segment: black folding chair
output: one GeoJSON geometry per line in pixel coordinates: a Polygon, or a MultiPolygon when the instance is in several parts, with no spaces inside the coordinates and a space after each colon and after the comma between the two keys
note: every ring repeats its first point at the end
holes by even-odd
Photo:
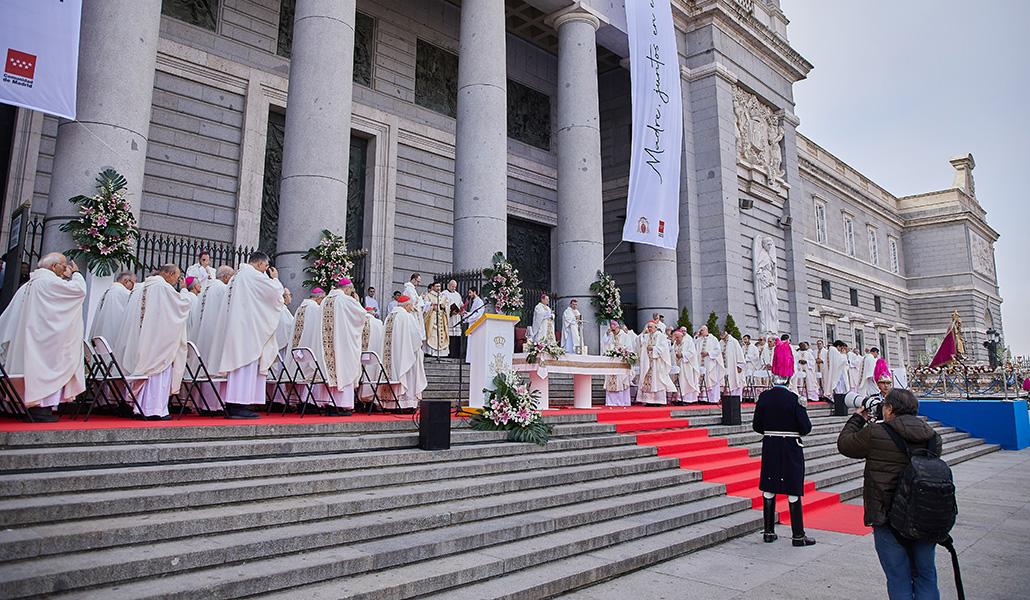
{"type": "MultiPolygon", "coordinates": [[[[193,342],[187,341],[187,358],[183,378],[183,386],[180,393],[184,392],[184,398],[179,399],[181,403],[178,420],[181,420],[187,404],[192,403],[197,414],[201,414],[201,409],[192,392],[196,391],[202,400],[206,411],[211,404],[205,394],[205,389],[209,389],[214,396],[217,405],[224,416],[229,417],[225,405],[218,391],[218,384],[226,383],[227,379],[223,377],[212,377],[209,372],[197,348],[193,342]]],[[[211,417],[216,416],[212,412],[211,417]]]]}
{"type": "Polygon", "coordinates": [[[114,355],[106,339],[100,335],[92,339],[96,362],[95,380],[99,382],[96,393],[84,420],[87,421],[96,402],[101,397],[116,402],[121,409],[128,410],[134,408],[141,417],[144,413],[132,388],[131,383],[144,382],[149,378],[142,376],[126,376],[114,355]],[[110,391],[111,396],[106,395],[106,391],[110,391]]]}
{"type": "Polygon", "coordinates": [[[282,415],[284,415],[288,409],[291,397],[296,397],[299,403],[300,397],[296,389],[297,385],[295,375],[290,373],[288,368],[279,355],[276,355],[273,365],[270,368],[270,373],[275,373],[275,379],[267,383],[272,387],[266,390],[266,398],[267,402],[266,415],[270,413],[273,405],[280,396],[284,406],[282,415]]]}
{"type": "MultiPolygon", "coordinates": [[[[299,416],[303,418],[309,403],[315,406],[316,410],[321,414],[322,410],[314,399],[314,390],[316,386],[322,386],[325,390],[330,403],[339,412],[340,408],[336,403],[326,378],[311,349],[306,347],[295,347],[293,351],[298,364],[294,378],[295,385],[305,385],[306,393],[302,399],[298,393],[298,400],[300,404],[299,416]],[[300,365],[303,362],[310,362],[313,366],[310,377],[305,377],[300,365]]],[[[284,415],[286,410],[284,406],[284,415]]]]}
{"type": "MultiPolygon", "coordinates": [[[[32,416],[29,412],[20,395],[12,382],[12,377],[7,372],[2,363],[0,363],[0,410],[5,415],[32,423],[35,422],[32,416]]],[[[13,378],[18,379],[23,379],[23,375],[15,375],[13,378]]]]}
{"type": "Polygon", "coordinates": [[[369,389],[372,399],[368,404],[368,412],[370,416],[377,403],[381,411],[386,412],[387,410],[383,403],[384,399],[380,397],[380,390],[387,389],[396,407],[400,409],[399,400],[394,389],[400,382],[391,380],[378,354],[374,351],[366,351],[361,353],[361,374],[358,385],[358,397],[362,396],[361,389],[369,389]],[[369,373],[369,369],[375,374],[374,379],[369,373]]]}
{"type": "Polygon", "coordinates": [[[90,344],[83,340],[83,349],[85,373],[85,391],[76,398],[74,414],[70,415],[72,420],[76,420],[81,411],[84,404],[89,405],[88,413],[94,409],[99,398],[97,393],[97,389],[99,385],[97,375],[99,368],[99,362],[94,354],[90,344]]]}

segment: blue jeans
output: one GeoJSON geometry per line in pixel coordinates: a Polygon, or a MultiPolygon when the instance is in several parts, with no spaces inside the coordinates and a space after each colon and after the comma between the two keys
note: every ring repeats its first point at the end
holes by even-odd
{"type": "Polygon", "coordinates": [[[935,562],[936,544],[932,542],[919,541],[913,542],[913,553],[919,577],[913,578],[908,554],[906,548],[900,544],[889,528],[885,526],[873,526],[874,545],[887,580],[888,596],[890,600],[939,600],[940,596],[937,586],[935,562]]]}

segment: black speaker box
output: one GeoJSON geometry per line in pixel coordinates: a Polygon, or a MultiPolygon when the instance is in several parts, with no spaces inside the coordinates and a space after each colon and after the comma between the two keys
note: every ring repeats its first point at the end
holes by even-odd
{"type": "Polygon", "coordinates": [[[420,404],[419,427],[419,448],[423,450],[445,450],[450,448],[450,416],[451,402],[444,400],[422,400],[420,404]]]}
{"type": "Polygon", "coordinates": [[[848,411],[847,407],[845,404],[845,394],[833,393],[833,416],[848,416],[848,411]]]}
{"type": "Polygon", "coordinates": [[[722,395],[722,425],[741,425],[741,397],[734,395],[722,395]]]}

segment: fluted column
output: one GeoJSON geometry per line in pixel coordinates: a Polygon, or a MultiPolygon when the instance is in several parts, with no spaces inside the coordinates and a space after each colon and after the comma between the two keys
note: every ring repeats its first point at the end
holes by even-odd
{"type": "Polygon", "coordinates": [[[68,200],[77,195],[95,193],[95,177],[104,169],[113,168],[127,179],[130,204],[135,215],[139,216],[148,139],[161,11],[161,0],[87,0],[82,7],[78,68],[76,121],[60,120],[58,130],[43,239],[43,252],[66,251],[73,247],[72,236],[59,230],[60,225],[79,216],[76,209],[68,200]]]}
{"type": "Polygon", "coordinates": [[[489,266],[491,256],[498,251],[507,252],[507,131],[505,20],[504,3],[499,0],[463,0],[461,10],[455,161],[453,257],[454,270],[477,269],[489,266]]]}
{"type": "MultiPolygon", "coordinates": [[[[296,7],[289,79],[288,102],[284,141],[276,258],[282,283],[296,291],[305,278],[302,270],[307,263],[301,257],[306,251],[320,242],[322,229],[344,236],[346,226],[347,196],[351,125],[355,0],[297,0],[296,7]]],[[[295,293],[296,303],[305,296],[295,293]]]]}
{"type": "Polygon", "coordinates": [[[599,329],[594,323],[589,286],[596,278],[596,272],[603,269],[602,180],[596,45],[595,35],[600,23],[597,17],[583,10],[574,10],[555,17],[553,23],[559,38],[557,89],[556,137],[558,158],[557,179],[557,232],[558,300],[555,306],[560,315],[574,297],[579,300],[579,309],[584,319],[585,344],[594,352],[599,352],[599,329]]]}

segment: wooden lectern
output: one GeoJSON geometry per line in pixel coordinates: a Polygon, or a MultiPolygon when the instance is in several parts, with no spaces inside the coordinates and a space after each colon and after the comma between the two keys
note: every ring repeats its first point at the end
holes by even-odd
{"type": "Polygon", "coordinates": [[[514,328],[520,317],[494,314],[485,314],[467,329],[469,349],[470,374],[469,407],[479,408],[484,406],[486,396],[483,389],[494,389],[493,378],[500,371],[511,369],[515,335],[514,328]]]}

